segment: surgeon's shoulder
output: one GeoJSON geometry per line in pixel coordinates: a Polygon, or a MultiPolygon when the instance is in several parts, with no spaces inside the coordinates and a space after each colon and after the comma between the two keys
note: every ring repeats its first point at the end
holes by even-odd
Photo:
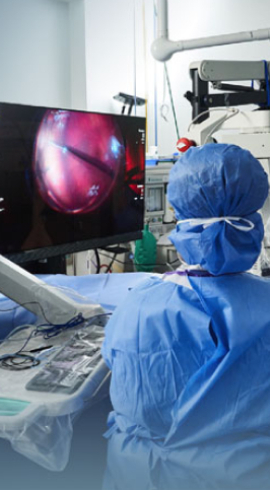
{"type": "MultiPolygon", "coordinates": [[[[136,301],[138,306],[140,302],[140,298],[146,304],[146,298],[153,299],[156,301],[161,299],[161,305],[163,305],[165,297],[170,295],[173,290],[177,290],[180,295],[185,295],[187,290],[192,290],[192,288],[187,277],[181,277],[177,276],[175,281],[175,275],[157,274],[153,274],[145,279],[135,286],[130,289],[126,299],[127,302],[131,302],[136,301]]],[[[119,308],[124,308],[125,306],[123,303],[119,308]]]]}
{"type": "MultiPolygon", "coordinates": [[[[165,281],[162,276],[151,276],[146,278],[141,282],[130,290],[121,303],[115,310],[106,327],[106,339],[113,340],[112,344],[121,344],[125,338],[125,348],[130,347],[134,339],[137,339],[138,331],[148,330],[151,328],[152,335],[160,330],[160,326],[165,317],[169,312],[172,321],[172,317],[178,317],[185,311],[188,305],[190,310],[196,308],[200,309],[201,306],[196,294],[190,287],[170,281],[165,281]]],[[[188,316],[188,312],[184,314],[188,316]]]]}

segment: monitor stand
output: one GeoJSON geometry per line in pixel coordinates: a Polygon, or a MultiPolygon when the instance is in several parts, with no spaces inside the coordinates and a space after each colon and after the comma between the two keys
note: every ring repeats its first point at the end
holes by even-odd
{"type": "Polygon", "coordinates": [[[37,260],[21,263],[20,266],[24,269],[33,274],[66,274],[67,271],[66,266],[66,255],[58,255],[60,256],[50,257],[43,260],[37,260]]]}

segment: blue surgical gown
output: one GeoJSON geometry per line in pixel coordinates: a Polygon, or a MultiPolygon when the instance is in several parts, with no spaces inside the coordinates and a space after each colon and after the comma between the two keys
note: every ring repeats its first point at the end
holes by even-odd
{"type": "Polygon", "coordinates": [[[110,415],[107,436],[109,440],[107,467],[103,490],[193,490],[210,489],[251,490],[269,488],[270,482],[270,280],[246,273],[217,276],[189,276],[187,286],[155,277],[149,278],[131,290],[124,302],[116,310],[106,328],[106,337],[103,348],[103,355],[112,372],[110,393],[114,410],[110,415]]]}

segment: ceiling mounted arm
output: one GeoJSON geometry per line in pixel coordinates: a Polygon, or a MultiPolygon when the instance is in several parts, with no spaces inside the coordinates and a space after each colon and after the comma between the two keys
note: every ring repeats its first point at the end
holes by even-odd
{"type": "Polygon", "coordinates": [[[270,39],[270,28],[235,33],[188,40],[180,41],[170,41],[168,37],[169,36],[168,29],[168,0],[157,0],[157,11],[158,21],[157,38],[152,44],[151,51],[154,58],[159,61],[168,61],[174,53],[182,51],[216,46],[234,44],[246,42],[259,41],[270,39]]]}

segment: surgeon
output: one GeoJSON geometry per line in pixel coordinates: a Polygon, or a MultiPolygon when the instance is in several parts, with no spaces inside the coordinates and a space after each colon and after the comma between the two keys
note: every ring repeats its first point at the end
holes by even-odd
{"type": "Polygon", "coordinates": [[[175,211],[177,225],[170,238],[183,260],[183,264],[178,270],[159,276],[150,275],[145,281],[130,291],[124,304],[118,307],[107,326],[102,355],[112,372],[110,392],[113,410],[109,417],[107,466],[103,490],[243,490],[268,489],[270,480],[270,280],[248,273],[259,257],[264,231],[262,219],[259,213],[268,195],[268,178],[261,165],[250,152],[234,145],[208,144],[201,147],[192,147],[180,158],[171,170],[168,188],[168,198],[175,211]]]}

